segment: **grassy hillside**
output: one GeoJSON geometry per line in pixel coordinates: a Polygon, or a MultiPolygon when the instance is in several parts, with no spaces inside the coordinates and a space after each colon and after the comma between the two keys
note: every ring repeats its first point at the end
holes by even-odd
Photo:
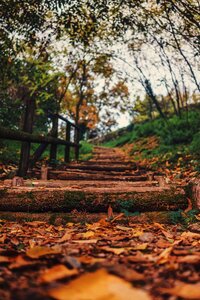
{"type": "Polygon", "coordinates": [[[134,161],[139,161],[149,165],[155,170],[159,167],[176,168],[180,168],[180,173],[189,171],[200,172],[200,110],[191,110],[188,114],[184,112],[181,119],[176,116],[171,117],[166,121],[159,119],[129,126],[125,129],[120,130],[108,136],[103,144],[108,147],[122,147],[126,153],[128,153],[134,161]]]}

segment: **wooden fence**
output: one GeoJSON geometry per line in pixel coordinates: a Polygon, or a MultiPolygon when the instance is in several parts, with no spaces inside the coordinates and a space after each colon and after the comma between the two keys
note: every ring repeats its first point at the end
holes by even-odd
{"type": "MultiPolygon", "coordinates": [[[[64,160],[66,163],[70,161],[70,149],[72,146],[75,150],[75,159],[78,160],[79,156],[79,151],[80,145],[79,143],[80,131],[79,127],[69,121],[65,118],[57,114],[52,114],[47,117],[51,118],[53,126],[51,132],[46,136],[44,136],[32,133],[32,126],[25,126],[28,124],[25,124],[22,131],[10,129],[0,126],[0,138],[2,139],[17,140],[22,142],[21,149],[19,166],[18,171],[18,176],[25,177],[29,168],[33,167],[35,163],[41,156],[50,143],[50,161],[56,160],[57,156],[57,145],[65,145],[64,160]],[[58,120],[60,119],[65,122],[66,126],[65,140],[58,138],[58,120]],[[40,145],[32,156],[30,156],[31,143],[40,143],[40,145]],[[74,141],[71,141],[71,128],[74,128],[74,141]]],[[[26,122],[29,123],[30,119],[26,122]]]]}

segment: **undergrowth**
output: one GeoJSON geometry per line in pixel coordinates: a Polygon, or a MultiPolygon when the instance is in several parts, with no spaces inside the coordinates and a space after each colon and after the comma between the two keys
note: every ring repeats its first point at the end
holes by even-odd
{"type": "MultiPolygon", "coordinates": [[[[159,118],[154,120],[142,123],[134,124],[130,131],[130,126],[126,130],[115,132],[114,137],[104,143],[103,145],[109,147],[120,147],[124,146],[125,150],[129,148],[129,154],[134,157],[135,160],[158,158],[160,163],[168,161],[170,163],[180,165],[186,163],[192,165],[196,171],[200,171],[200,118],[200,110],[196,109],[187,113],[183,112],[181,118],[174,116],[170,117],[167,121],[159,118]]],[[[155,168],[157,165],[159,161],[155,161],[155,168]]]]}
{"type": "MultiPolygon", "coordinates": [[[[0,141],[0,162],[6,164],[18,164],[20,156],[20,151],[21,143],[17,141],[13,141],[5,140],[4,141],[0,141]]],[[[81,141],[80,154],[80,160],[87,160],[91,158],[92,157],[92,153],[93,147],[92,145],[85,141],[81,141]]],[[[61,145],[58,145],[57,150],[57,161],[63,162],[64,160],[64,156],[65,146],[61,145]]],[[[48,146],[46,150],[44,152],[41,158],[43,160],[48,160],[49,158],[49,154],[50,146],[48,146]]],[[[31,155],[32,155],[39,145],[39,144],[34,143],[36,144],[31,144],[31,155]]],[[[74,150],[72,147],[70,150],[70,159],[74,160],[74,150]]]]}

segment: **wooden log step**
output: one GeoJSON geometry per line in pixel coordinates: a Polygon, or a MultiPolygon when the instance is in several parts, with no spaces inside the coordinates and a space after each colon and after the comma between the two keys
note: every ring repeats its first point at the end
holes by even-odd
{"type": "Polygon", "coordinates": [[[112,164],[116,165],[129,166],[136,166],[136,164],[129,161],[113,161],[115,162],[108,160],[99,160],[91,159],[91,160],[83,162],[79,162],[79,165],[114,165],[112,164]]]}
{"type": "MultiPolygon", "coordinates": [[[[33,180],[27,179],[29,180],[25,180],[24,179],[20,186],[29,187],[41,187],[54,188],[71,187],[75,187],[73,186],[80,188],[90,187],[103,188],[105,187],[118,188],[119,184],[121,188],[125,189],[131,187],[147,187],[158,186],[158,181],[143,181],[129,182],[125,182],[113,181],[112,183],[103,181],[97,181],[93,180],[77,182],[76,180],[33,180]]],[[[4,180],[4,184],[1,188],[9,188],[13,186],[13,180],[7,179],[8,180],[4,180]]]]}
{"type": "Polygon", "coordinates": [[[137,169],[136,165],[130,166],[132,167],[116,165],[112,164],[111,166],[105,165],[86,165],[78,164],[80,165],[71,164],[66,166],[66,169],[72,169],[87,170],[104,171],[111,171],[120,172],[124,171],[137,170],[137,169]]]}
{"type": "Polygon", "coordinates": [[[57,212],[70,212],[74,210],[90,212],[107,212],[108,206],[112,205],[113,210],[117,212],[126,211],[133,212],[137,211],[141,212],[150,211],[177,210],[187,208],[188,202],[184,190],[168,187],[164,188],[158,187],[147,187],[121,186],[119,185],[112,188],[110,183],[110,187],[96,187],[88,186],[80,189],[78,185],[68,187],[50,188],[20,187],[5,189],[0,189],[0,211],[11,211],[34,212],[46,212],[50,211],[57,212]]]}
{"type": "Polygon", "coordinates": [[[129,176],[125,174],[114,175],[110,174],[86,173],[76,172],[77,173],[67,172],[51,171],[49,174],[49,179],[66,180],[88,180],[107,181],[123,181],[130,182],[145,181],[149,178],[146,176],[137,176],[131,175],[129,176]]]}
{"type": "MultiPolygon", "coordinates": [[[[47,222],[54,225],[64,225],[67,223],[94,223],[99,221],[104,220],[108,222],[112,222],[112,220],[108,220],[108,216],[107,213],[86,213],[75,211],[72,213],[55,213],[51,212],[45,213],[34,213],[20,212],[4,211],[0,213],[0,219],[9,221],[14,222],[33,222],[37,221],[42,222],[47,222]]],[[[124,214],[123,216],[119,216],[119,214],[114,214],[114,218],[118,216],[114,222],[112,223],[118,223],[128,225],[130,221],[132,223],[152,223],[157,222],[163,224],[177,224],[177,219],[181,223],[185,223],[185,216],[179,211],[165,211],[157,212],[159,211],[148,212],[132,214],[124,214]]]]}

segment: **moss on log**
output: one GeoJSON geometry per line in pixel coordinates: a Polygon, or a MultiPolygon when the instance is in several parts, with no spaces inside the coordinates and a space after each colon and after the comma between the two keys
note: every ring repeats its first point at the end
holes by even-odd
{"type": "Polygon", "coordinates": [[[135,187],[131,188],[131,191],[120,191],[116,192],[108,189],[91,188],[83,190],[70,190],[66,188],[57,188],[51,189],[43,188],[39,189],[33,188],[22,187],[20,188],[15,188],[7,190],[0,190],[0,211],[10,211],[33,212],[46,212],[50,211],[55,212],[70,212],[74,210],[85,211],[92,213],[97,212],[107,212],[108,206],[110,204],[115,212],[119,212],[126,211],[133,212],[137,211],[141,212],[150,211],[166,211],[184,209],[187,207],[187,199],[184,191],[173,188],[145,187],[135,187]]]}

